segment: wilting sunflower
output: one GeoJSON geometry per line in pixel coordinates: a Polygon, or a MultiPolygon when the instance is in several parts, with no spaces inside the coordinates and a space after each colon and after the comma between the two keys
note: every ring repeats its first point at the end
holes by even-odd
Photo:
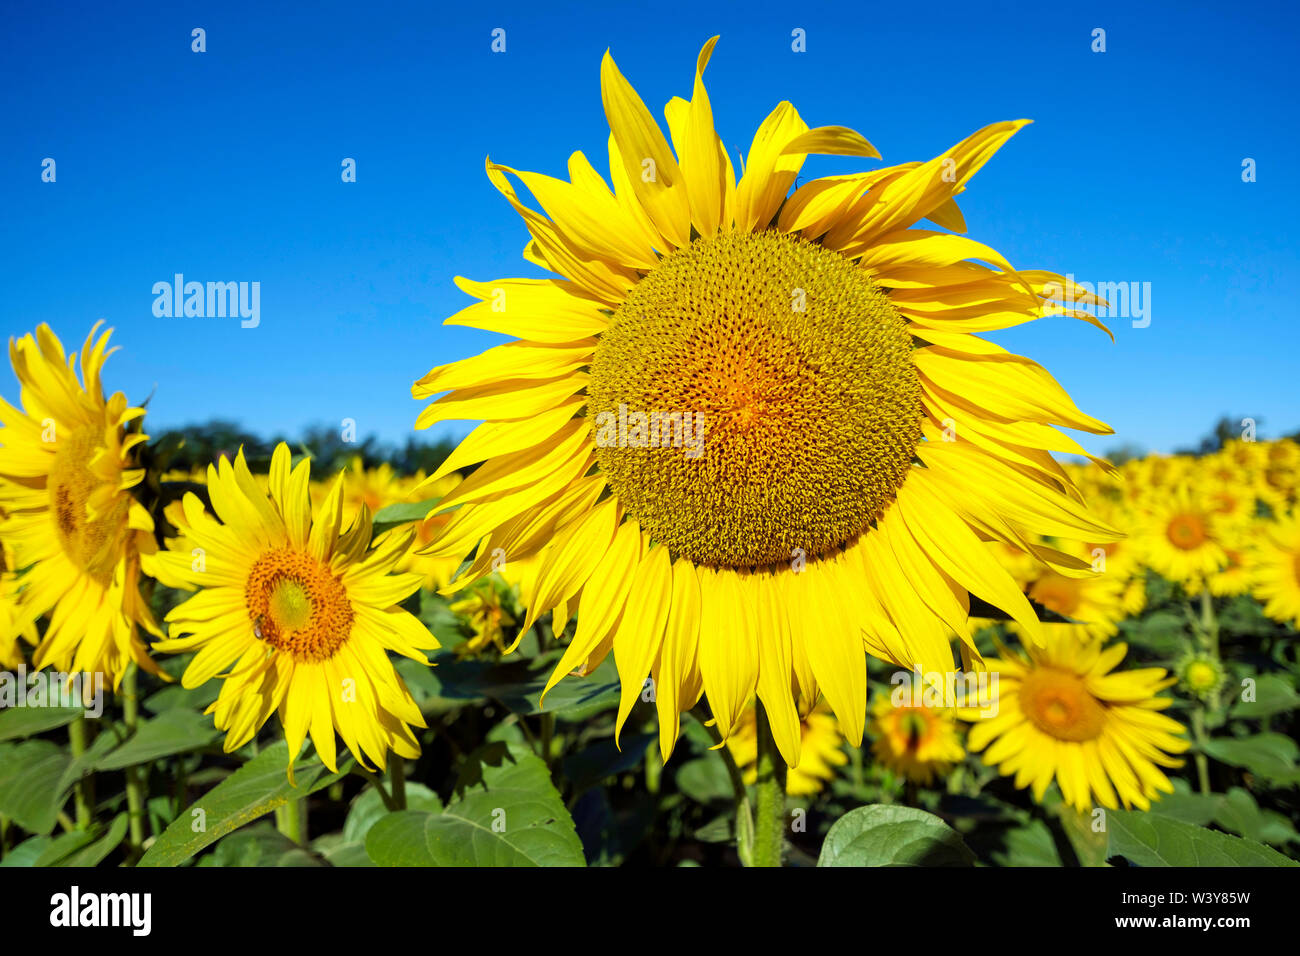
{"type": "MultiPolygon", "coordinates": [[[[837,769],[848,763],[838,722],[823,701],[800,721],[800,744],[797,763],[788,770],[786,792],[793,796],[811,796],[820,792],[835,776],[837,769]]],[[[757,779],[758,744],[757,733],[757,711],[751,700],[726,744],[746,783],[753,784],[757,779]]]]}
{"type": "Polygon", "coordinates": [[[335,730],[363,767],[369,761],[382,770],[390,750],[404,757],[417,757],[420,748],[408,725],[427,726],[386,652],[392,651],[427,665],[424,651],[439,645],[418,618],[396,606],[419,587],[419,575],[391,573],[410,542],[410,533],[386,536],[371,549],[372,521],[364,503],[344,530],[341,476],[314,515],[309,498],[310,463],[306,459],[291,469],[289,448],[281,442],[272,456],[268,498],[249,471],[241,449],[233,465],[224,457],[207,473],[214,518],[192,492],[184,496],[183,536],[149,561],[149,571],[170,586],[200,591],[167,615],[171,637],[155,645],[165,652],[198,651],[182,676],[183,687],[194,688],[217,676],[224,680],[218,699],[209,707],[218,728],[226,732],[225,750],[238,750],[278,709],[293,760],[309,732],[319,758],[332,770],[336,769],[335,730]]]}
{"type": "Polygon", "coordinates": [[[907,703],[897,704],[889,693],[877,694],[872,710],[873,719],[866,730],[874,739],[872,750],[877,760],[888,769],[907,780],[923,785],[930,785],[936,777],[945,775],[965,754],[951,709],[907,703]]]}
{"type": "Polygon", "coordinates": [[[139,431],[144,409],[130,406],[121,391],[106,399],[100,377],[112,329],[98,336],[98,322],[87,337],[80,354],[65,356],[61,342],[46,324],[10,344],[10,359],[21,388],[21,410],[0,399],[0,509],[6,516],[0,523],[0,538],[12,549],[19,599],[9,622],[9,637],[30,631],[38,617],[49,614],[44,636],[34,653],[32,665],[67,672],[102,672],[116,689],[132,659],[149,672],[160,673],[148,654],[138,629],[160,634],[140,590],[140,554],[154,549],[152,517],[130,492],[145,476],[136,459],[136,448],[148,438],[139,431]]]}
{"type": "Polygon", "coordinates": [[[1256,547],[1249,557],[1253,582],[1253,593],[1265,605],[1264,610],[1269,617],[1300,629],[1300,511],[1282,517],[1264,526],[1256,547]]]}
{"type": "Polygon", "coordinates": [[[969,591],[1037,631],[1032,609],[1010,576],[990,561],[982,539],[994,539],[1073,569],[1081,562],[1033,543],[1041,533],[1098,541],[1117,534],[1087,512],[1049,450],[1084,453],[1052,423],[1106,435],[1108,426],[1082,413],[1044,368],[975,335],[1031,321],[1051,309],[1095,322],[1089,313],[1051,306],[1054,299],[1097,302],[1055,273],[1015,271],[997,251],[959,235],[965,226],[954,200],[975,173],[1027,121],[995,122],[931,160],[811,180],[790,191],[810,153],[879,158],[862,135],[840,126],[812,128],[784,101],[761,123],[737,179],[702,80],[716,37],[699,53],[691,100],[675,98],[665,108],[672,145],[607,53],[601,68],[612,190],[580,151],[569,159],[569,182],[487,161],[487,177],[521,216],[531,237],[523,257],[559,277],[456,282],[479,301],[446,321],[518,338],[472,358],[435,368],[414,385],[414,398],[438,397],[418,417],[417,428],[452,419],[483,420],[454,452],[449,467],[482,464],[437,507],[457,511],[427,553],[462,557],[477,548],[468,579],[487,573],[495,551],[540,561],[526,623],[558,606],[577,613],[577,631],[549,682],[593,666],[613,648],[623,684],[620,729],[649,674],[656,678],[662,752],[671,752],[683,711],[704,694],[725,738],[757,690],[784,758],[794,764],[799,735],[798,700],[825,694],[850,744],[861,743],[868,680],[863,650],[911,669],[948,670],[954,665],[948,633],[965,633],[969,591]],[[514,182],[530,191],[545,214],[524,205],[514,182]]]}
{"type": "Polygon", "coordinates": [[[1123,642],[1104,647],[1097,641],[1080,642],[1065,632],[1048,632],[1044,647],[1025,645],[1027,657],[1008,652],[1002,658],[986,661],[990,672],[998,674],[995,716],[983,716],[975,709],[962,709],[958,714],[974,723],[966,741],[972,751],[983,751],[984,762],[1013,777],[1017,788],[1031,787],[1035,800],[1041,801],[1048,786],[1056,778],[1066,803],[1085,812],[1094,801],[1107,808],[1136,806],[1145,811],[1160,792],[1173,793],[1172,785],[1159,767],[1181,767],[1182,761],[1171,756],[1188,750],[1184,726],[1159,712],[1171,704],[1173,699],[1156,695],[1175,681],[1160,667],[1112,673],[1128,650],[1123,642]]]}

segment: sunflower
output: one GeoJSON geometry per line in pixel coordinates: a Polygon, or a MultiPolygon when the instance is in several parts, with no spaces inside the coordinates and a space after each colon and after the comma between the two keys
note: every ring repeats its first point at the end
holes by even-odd
{"type": "Polygon", "coordinates": [[[439,645],[418,618],[395,606],[419,587],[418,575],[391,573],[410,542],[411,532],[388,536],[371,548],[372,519],[364,503],[344,531],[341,475],[314,515],[309,498],[310,461],[292,467],[288,446],[281,442],[272,456],[268,496],[259,489],[240,450],[233,465],[224,457],[207,472],[214,518],[192,492],[185,496],[182,536],[149,561],[149,570],[166,585],[200,591],[166,615],[171,637],[155,645],[164,652],[198,651],[182,676],[183,687],[196,688],[216,675],[224,679],[218,699],[208,709],[226,735],[226,752],[243,747],[278,708],[293,762],[308,732],[323,763],[336,771],[335,730],[360,764],[384,769],[388,751],[414,759],[420,747],[409,726],[427,726],[386,652],[392,651],[427,665],[424,651],[439,645]]]}
{"type": "Polygon", "coordinates": [[[556,276],[456,282],[478,301],[445,321],[517,338],[474,357],[435,368],[412,387],[415,399],[438,397],[417,416],[417,429],[454,419],[482,420],[452,455],[456,468],[481,463],[435,510],[458,509],[426,554],[474,556],[467,578],[488,573],[494,551],[539,560],[525,627],[555,607],[577,611],[578,628],[547,686],[614,653],[623,685],[619,730],[650,673],[656,679],[661,751],[668,756],[679,733],[679,714],[704,695],[725,739],[757,691],[785,761],[796,764],[800,721],[795,701],[825,695],[851,745],[861,743],[868,694],[864,649],[888,662],[929,671],[953,668],[950,632],[965,633],[969,594],[974,593],[1037,632],[1037,620],[1013,578],[991,562],[983,542],[993,538],[1048,562],[1077,563],[1035,543],[1040,533],[1093,540],[1118,534],[1086,510],[1050,450],[1086,454],[1053,423],[1107,435],[1108,426],[1080,411],[1046,369],[977,336],[1055,313],[1097,320],[1056,300],[1098,301],[1055,273],[1014,270],[997,251],[967,238],[955,199],[978,169],[1028,121],[995,122],[931,160],[810,180],[790,191],[811,153],[879,158],[870,142],[844,126],[809,128],[791,104],[780,103],[759,127],[737,180],[702,80],[716,37],[698,55],[691,99],[670,100],[666,112],[672,145],[607,52],[601,67],[612,189],[580,151],[570,157],[568,182],[487,161],[487,177],[523,219],[531,238],[523,256],[556,276]],[[530,191],[543,212],[527,207],[515,183],[530,191]]]}
{"type": "MultiPolygon", "coordinates": [[[[823,701],[800,720],[800,741],[797,763],[788,770],[786,792],[794,797],[812,796],[820,792],[835,776],[837,769],[848,763],[848,757],[843,748],[843,737],[837,721],[823,701]]],[[[745,784],[753,784],[757,778],[757,711],[752,699],[739,723],[725,744],[742,773],[745,784]]]]}
{"type": "Polygon", "coordinates": [[[450,611],[464,619],[473,632],[473,636],[456,647],[456,654],[463,656],[474,656],[493,646],[502,653],[510,646],[506,639],[506,628],[512,628],[518,621],[503,604],[501,592],[493,579],[477,582],[468,595],[450,604],[450,611]]]}
{"type": "Polygon", "coordinates": [[[1249,555],[1249,569],[1253,583],[1252,592],[1264,605],[1264,612],[1275,620],[1300,629],[1300,511],[1281,516],[1278,520],[1264,525],[1255,549],[1249,555]]]}
{"type": "MultiPolygon", "coordinates": [[[[421,576],[421,587],[427,590],[437,590],[449,584],[461,563],[460,556],[442,557],[423,554],[424,550],[437,536],[450,519],[450,514],[436,514],[416,523],[415,537],[410,547],[397,566],[398,571],[417,573],[421,576]]],[[[409,497],[412,501],[441,499],[457,485],[461,479],[459,474],[453,472],[449,474],[439,474],[430,479],[422,479],[409,497]]]]}
{"type": "Polygon", "coordinates": [[[30,631],[39,617],[49,614],[44,636],[33,655],[33,665],[68,672],[102,672],[117,689],[131,660],[150,673],[160,673],[138,631],[160,634],[141,592],[140,555],[154,549],[153,519],[130,492],[146,475],[136,460],[136,448],[148,438],[139,431],[144,409],[130,406],[121,391],[105,399],[101,377],[112,329],[98,336],[99,322],[85,339],[82,351],[65,357],[61,342],[46,324],[10,344],[11,362],[21,387],[21,410],[0,399],[0,513],[0,538],[13,552],[14,567],[19,568],[17,607],[12,608],[7,637],[30,631]]]}
{"type": "Polygon", "coordinates": [[[877,760],[887,769],[909,781],[928,786],[938,777],[946,774],[965,754],[951,709],[906,703],[895,703],[890,693],[878,693],[872,706],[872,719],[867,731],[874,739],[872,750],[877,760]]]}
{"type": "Polygon", "coordinates": [[[1148,516],[1141,540],[1146,564],[1168,580],[1197,588],[1205,578],[1217,571],[1226,563],[1227,557],[1219,541],[1217,516],[1208,504],[1192,496],[1184,486],[1154,505],[1148,516]]]}
{"type": "Polygon", "coordinates": [[[1119,621],[1123,619],[1124,583],[1111,574],[1088,571],[1065,574],[1053,569],[1044,569],[1031,583],[1028,592],[1030,599],[1075,623],[1055,623],[1044,626],[1054,630],[1069,629],[1078,639],[1107,638],[1117,634],[1119,621]]]}
{"type": "Polygon", "coordinates": [[[974,723],[966,740],[971,751],[984,751],[984,762],[1013,777],[1017,788],[1032,787],[1033,798],[1039,802],[1055,777],[1066,803],[1084,812],[1094,801],[1110,809],[1135,806],[1146,811],[1160,792],[1173,793],[1173,787],[1159,767],[1181,767],[1182,761],[1170,756],[1188,750],[1184,726],[1160,712],[1172,703],[1172,698],[1155,696],[1175,681],[1158,667],[1111,673],[1126,655],[1127,646],[1120,642],[1104,648],[1096,641],[1081,642],[1065,632],[1049,632],[1044,646],[1025,645],[1026,657],[1010,653],[986,663],[996,677],[996,712],[990,717],[970,708],[959,711],[959,716],[974,723]]]}

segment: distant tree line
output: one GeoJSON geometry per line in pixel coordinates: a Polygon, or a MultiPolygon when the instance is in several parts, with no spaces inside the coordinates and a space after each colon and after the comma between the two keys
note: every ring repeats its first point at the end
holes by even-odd
{"type": "Polygon", "coordinates": [[[321,425],[307,427],[297,439],[280,434],[268,438],[249,432],[233,421],[216,419],[207,422],[180,426],[154,435],[154,453],[166,469],[190,470],[215,463],[222,455],[232,458],[242,446],[252,471],[267,471],[273,450],[280,441],[286,442],[295,454],[309,455],[322,473],[338,470],[359,456],[365,467],[371,468],[387,462],[400,474],[413,474],[419,471],[433,472],[458,444],[453,440],[422,441],[411,435],[400,445],[382,443],[373,435],[346,442],[340,428],[321,425]]]}

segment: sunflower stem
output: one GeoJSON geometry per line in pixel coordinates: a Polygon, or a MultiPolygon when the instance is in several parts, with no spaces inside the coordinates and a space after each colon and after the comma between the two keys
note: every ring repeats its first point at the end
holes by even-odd
{"type": "MultiPolygon", "coordinates": [[[[76,783],[74,790],[75,819],[77,829],[87,830],[93,822],[94,794],[94,783],[92,774],[87,774],[76,783]]],[[[84,754],[88,746],[89,730],[86,717],[82,716],[75,719],[68,727],[68,733],[71,754],[75,761],[84,754]]]]}
{"type": "Polygon", "coordinates": [[[1204,751],[1204,746],[1207,741],[1205,722],[1205,708],[1198,702],[1194,707],[1191,713],[1193,736],[1196,747],[1195,762],[1200,792],[1204,795],[1211,795],[1211,790],[1209,776],[1208,757],[1204,751]]]}
{"type": "MultiPolygon", "coordinates": [[[[145,790],[138,765],[125,769],[128,810],[128,844],[132,860],[138,859],[143,851],[145,814],[145,790]]],[[[139,720],[138,675],[138,666],[133,662],[128,665],[123,677],[120,694],[123,704],[123,721],[128,739],[135,733],[139,720]]]]}
{"type": "Polygon", "coordinates": [[[276,817],[278,831],[297,845],[306,846],[307,823],[305,799],[292,799],[277,810],[276,817]]]}
{"type": "Polygon", "coordinates": [[[1212,598],[1207,587],[1203,589],[1200,596],[1201,604],[1201,623],[1206,642],[1210,651],[1217,656],[1219,649],[1219,640],[1217,616],[1214,611],[1212,598]]]}
{"type": "Polygon", "coordinates": [[[786,764],[776,745],[762,701],[756,701],[757,733],[757,758],[756,803],[752,865],[756,867],[778,867],[782,865],[785,831],[786,764]]]}
{"type": "Polygon", "coordinates": [[[716,723],[699,713],[693,713],[713,740],[714,746],[711,751],[716,753],[723,762],[732,786],[736,810],[735,829],[737,852],[743,866],[752,866],[753,842],[754,831],[752,805],[747,786],[730,750],[724,743],[716,723]]]}

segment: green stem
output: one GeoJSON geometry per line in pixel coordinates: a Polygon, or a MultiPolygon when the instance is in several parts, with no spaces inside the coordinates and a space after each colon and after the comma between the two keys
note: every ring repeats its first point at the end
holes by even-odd
{"type": "Polygon", "coordinates": [[[1209,775],[1208,758],[1204,751],[1204,745],[1207,740],[1203,707],[1198,703],[1191,712],[1193,737],[1196,746],[1195,763],[1197,770],[1199,788],[1202,794],[1207,795],[1211,794],[1209,775]]]}
{"type": "Polygon", "coordinates": [[[278,831],[296,844],[305,846],[307,841],[307,820],[306,803],[304,799],[291,799],[277,811],[276,818],[278,831]]]}
{"type": "MultiPolygon", "coordinates": [[[[93,812],[94,804],[92,775],[86,774],[77,783],[74,790],[76,829],[87,830],[93,822],[93,812]]],[[[86,717],[82,716],[75,719],[68,727],[68,732],[71,754],[74,760],[84,755],[88,744],[89,729],[86,717]]]]}
{"type": "Polygon", "coordinates": [[[779,867],[782,863],[785,833],[786,764],[776,745],[765,710],[761,702],[756,701],[757,733],[757,771],[753,858],[752,865],[756,867],[779,867]]]}
{"type": "Polygon", "coordinates": [[[390,765],[390,778],[393,804],[399,810],[407,809],[405,763],[401,756],[393,754],[390,765]]]}
{"type": "Polygon", "coordinates": [[[1219,631],[1217,619],[1213,606],[1213,601],[1208,588],[1204,588],[1200,594],[1201,608],[1201,625],[1209,650],[1217,656],[1219,651],[1219,631]]]}
{"type": "MultiPolygon", "coordinates": [[[[125,769],[128,810],[128,843],[132,859],[138,859],[143,852],[145,817],[145,789],[139,766],[132,766],[125,769]]],[[[122,681],[120,693],[123,704],[123,720],[128,738],[136,732],[139,716],[139,699],[137,690],[138,676],[138,666],[133,662],[128,665],[122,681]]]]}
{"type": "Polygon", "coordinates": [[[722,738],[715,724],[696,712],[696,717],[709,734],[714,743],[713,752],[718,754],[726,769],[732,786],[736,810],[735,829],[738,855],[743,865],[751,867],[753,852],[753,813],[748,791],[741,773],[728,747],[722,743],[722,738]]]}

